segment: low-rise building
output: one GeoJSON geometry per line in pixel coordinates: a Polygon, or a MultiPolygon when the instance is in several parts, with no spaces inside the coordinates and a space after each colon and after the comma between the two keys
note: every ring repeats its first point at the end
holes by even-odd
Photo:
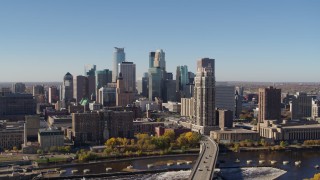
{"type": "Polygon", "coordinates": [[[92,111],[97,111],[101,109],[102,105],[102,104],[95,102],[91,103],[89,103],[89,109],[92,111]]]}
{"type": "Polygon", "coordinates": [[[170,102],[166,103],[162,103],[162,106],[166,108],[167,109],[169,110],[167,111],[178,113],[182,112],[181,111],[181,103],[175,102],[168,101],[170,102]]]}
{"type": "Polygon", "coordinates": [[[243,141],[248,139],[250,140],[257,141],[259,138],[259,133],[256,131],[249,130],[238,128],[233,128],[229,129],[211,131],[210,133],[210,137],[219,143],[233,143],[243,141]]]}
{"type": "Polygon", "coordinates": [[[57,147],[64,146],[64,132],[55,128],[51,127],[47,129],[40,129],[38,133],[38,141],[40,145],[41,148],[45,150],[49,150],[51,148],[49,147],[55,146],[57,147]]]}
{"type": "Polygon", "coordinates": [[[145,133],[150,134],[148,135],[154,134],[155,130],[155,128],[160,126],[164,126],[164,123],[162,122],[154,122],[138,121],[134,121],[133,124],[134,134],[141,133],[145,133]]]}
{"type": "Polygon", "coordinates": [[[278,124],[275,123],[275,120],[267,120],[263,123],[260,123],[259,132],[260,130],[260,136],[269,140],[276,141],[296,141],[313,140],[320,139],[320,124],[315,121],[284,121],[284,123],[278,124]]]}
{"type": "Polygon", "coordinates": [[[5,150],[7,149],[10,150],[14,147],[20,148],[22,144],[24,141],[24,122],[22,121],[15,122],[11,122],[4,120],[0,120],[0,149],[5,150]]]}
{"type": "Polygon", "coordinates": [[[6,149],[10,150],[14,147],[20,148],[23,143],[24,137],[24,133],[23,129],[0,129],[0,147],[2,150],[6,150],[6,149]]]}
{"type": "Polygon", "coordinates": [[[48,122],[49,126],[61,127],[66,126],[71,126],[72,124],[72,116],[70,115],[52,115],[54,116],[49,116],[48,118],[48,122]]]}
{"type": "Polygon", "coordinates": [[[159,126],[161,127],[156,127],[155,130],[156,137],[157,135],[158,137],[164,135],[165,132],[168,131],[172,131],[174,132],[176,137],[179,137],[181,134],[186,133],[191,131],[191,129],[181,127],[173,128],[167,128],[163,126],[159,126]]]}

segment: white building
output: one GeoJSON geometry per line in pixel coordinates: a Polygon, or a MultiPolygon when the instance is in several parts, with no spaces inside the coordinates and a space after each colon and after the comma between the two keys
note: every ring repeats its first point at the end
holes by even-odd
{"type": "Polygon", "coordinates": [[[57,147],[64,146],[64,132],[60,130],[53,128],[49,127],[51,128],[45,129],[40,129],[38,133],[38,141],[40,145],[40,147],[46,150],[49,150],[50,147],[55,146],[57,147]]]}
{"type": "Polygon", "coordinates": [[[142,99],[136,100],[135,105],[139,107],[141,107],[139,108],[143,111],[141,112],[146,112],[147,110],[147,104],[149,104],[153,102],[149,100],[150,99],[144,98],[142,99]]]}

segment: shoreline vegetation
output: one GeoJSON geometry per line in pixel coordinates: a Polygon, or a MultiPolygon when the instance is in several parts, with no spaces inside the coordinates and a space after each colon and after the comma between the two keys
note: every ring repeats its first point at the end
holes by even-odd
{"type": "Polygon", "coordinates": [[[303,144],[299,143],[289,144],[288,142],[284,141],[280,141],[278,144],[266,142],[264,139],[262,139],[259,141],[246,140],[235,143],[221,144],[219,144],[220,148],[220,153],[224,151],[231,151],[235,152],[248,151],[279,151],[298,150],[319,149],[320,149],[320,140],[307,140],[302,143],[303,144]]]}

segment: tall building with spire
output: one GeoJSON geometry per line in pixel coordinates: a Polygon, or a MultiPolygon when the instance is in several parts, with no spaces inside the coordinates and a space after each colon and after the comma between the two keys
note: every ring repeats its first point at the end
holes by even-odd
{"type": "Polygon", "coordinates": [[[116,82],[117,81],[117,77],[119,73],[118,68],[119,63],[121,63],[125,61],[125,55],[124,48],[121,48],[115,47],[113,55],[113,61],[112,78],[112,82],[116,82]]]}
{"type": "Polygon", "coordinates": [[[201,133],[202,134],[210,134],[210,131],[215,129],[218,125],[215,114],[215,59],[203,58],[197,62],[197,73],[195,78],[194,99],[194,114],[195,116],[193,130],[201,133]]]}

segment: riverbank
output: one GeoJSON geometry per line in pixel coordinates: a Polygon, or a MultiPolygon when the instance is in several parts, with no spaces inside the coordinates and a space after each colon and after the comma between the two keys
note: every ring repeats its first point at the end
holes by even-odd
{"type": "MultiPolygon", "coordinates": [[[[275,146],[269,146],[265,147],[261,146],[255,147],[239,147],[238,152],[242,152],[259,151],[294,151],[311,150],[320,150],[320,146],[317,145],[313,146],[295,145],[290,145],[285,147],[281,147],[277,145],[275,146]]],[[[235,152],[232,147],[226,147],[223,145],[219,145],[220,149],[220,153],[227,152],[235,152]]]]}

